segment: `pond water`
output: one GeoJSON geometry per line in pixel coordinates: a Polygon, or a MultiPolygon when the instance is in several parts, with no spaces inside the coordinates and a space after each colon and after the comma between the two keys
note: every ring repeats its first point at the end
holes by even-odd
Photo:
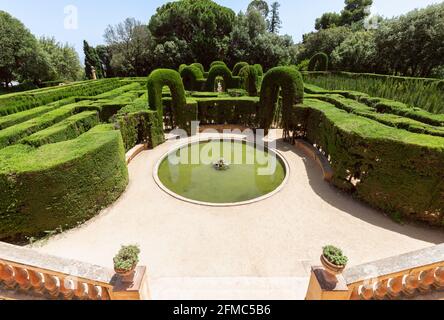
{"type": "Polygon", "coordinates": [[[263,146],[259,146],[238,140],[213,140],[193,143],[173,151],[164,158],[158,167],[158,179],[164,188],[179,196],[188,200],[210,204],[239,204],[263,197],[271,193],[277,189],[284,183],[286,175],[286,165],[279,155],[263,146]]]}

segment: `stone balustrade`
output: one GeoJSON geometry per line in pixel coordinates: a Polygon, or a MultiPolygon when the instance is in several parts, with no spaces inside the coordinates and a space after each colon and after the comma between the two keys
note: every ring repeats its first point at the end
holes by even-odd
{"type": "Polygon", "coordinates": [[[43,299],[66,300],[111,300],[144,299],[149,298],[146,282],[146,268],[142,267],[137,268],[133,281],[129,282],[116,275],[113,270],[73,260],[60,258],[42,254],[30,249],[14,246],[0,242],[0,298],[11,299],[43,299]]]}
{"type": "Polygon", "coordinates": [[[435,291],[444,291],[444,244],[430,248],[374,262],[351,268],[345,271],[344,276],[348,286],[351,300],[376,300],[399,299],[411,299],[419,296],[432,294],[435,291]]]}

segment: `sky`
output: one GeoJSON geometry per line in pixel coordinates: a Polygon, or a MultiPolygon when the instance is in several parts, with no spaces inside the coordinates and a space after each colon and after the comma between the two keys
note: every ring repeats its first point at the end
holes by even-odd
{"type": "MultiPolygon", "coordinates": [[[[109,24],[114,25],[129,17],[133,17],[147,24],[157,7],[169,1],[162,0],[26,0],[0,0],[0,9],[5,11],[22,21],[31,32],[38,37],[43,36],[54,36],[58,41],[74,45],[83,60],[83,40],[85,39],[92,45],[102,44],[104,30],[109,24]]],[[[314,30],[315,19],[326,12],[341,11],[344,6],[344,0],[279,0],[281,6],[280,10],[283,27],[280,34],[290,34],[296,42],[301,42],[303,34],[314,30]]],[[[442,0],[374,0],[372,12],[388,17],[398,16],[416,8],[421,8],[431,4],[443,2],[442,0]]],[[[215,0],[219,4],[233,9],[236,13],[247,8],[251,0],[215,0]]]]}

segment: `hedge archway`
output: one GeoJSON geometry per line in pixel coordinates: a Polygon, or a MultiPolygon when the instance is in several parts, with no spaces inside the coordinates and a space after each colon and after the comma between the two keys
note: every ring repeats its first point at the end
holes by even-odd
{"type": "Polygon", "coordinates": [[[169,69],[158,69],[153,71],[148,78],[147,84],[149,104],[149,108],[157,112],[160,121],[163,122],[163,114],[162,91],[163,87],[166,86],[170,89],[172,98],[171,107],[173,115],[174,124],[181,129],[186,129],[188,125],[186,117],[186,102],[185,89],[180,75],[177,71],[169,69]]]}
{"type": "Polygon", "coordinates": [[[327,54],[321,52],[316,54],[315,54],[310,60],[308,67],[308,71],[326,71],[328,70],[328,66],[329,60],[327,54]]]}
{"type": "Polygon", "coordinates": [[[239,76],[240,72],[244,67],[248,66],[250,65],[246,62],[239,62],[237,63],[236,63],[234,67],[232,72],[232,76],[239,76]]]}
{"type": "Polygon", "coordinates": [[[185,90],[192,91],[197,91],[201,88],[199,88],[198,80],[202,80],[204,79],[203,72],[201,72],[200,68],[197,67],[193,65],[189,66],[187,66],[183,68],[180,72],[181,77],[185,88],[185,90]]]}
{"type": "Polygon", "coordinates": [[[225,84],[226,89],[231,88],[232,73],[231,72],[226,65],[217,64],[210,68],[209,74],[207,80],[207,90],[212,92],[214,91],[216,79],[218,76],[223,77],[225,84]]]}
{"type": "Polygon", "coordinates": [[[281,91],[282,101],[282,119],[284,132],[284,136],[287,136],[292,127],[292,111],[295,104],[299,104],[303,102],[304,92],[304,87],[301,74],[292,67],[277,67],[268,71],[265,75],[262,83],[260,101],[261,107],[260,118],[261,128],[268,132],[272,125],[276,109],[276,104],[278,100],[280,91],[281,91]]]}

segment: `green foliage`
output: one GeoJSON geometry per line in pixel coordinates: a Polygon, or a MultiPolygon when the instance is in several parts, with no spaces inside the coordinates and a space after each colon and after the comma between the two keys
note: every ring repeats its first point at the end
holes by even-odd
{"type": "Polygon", "coordinates": [[[117,255],[113,258],[114,266],[115,270],[126,272],[130,271],[138,264],[139,260],[140,248],[136,245],[131,245],[129,246],[122,246],[120,250],[117,255]]]}
{"type": "MultiPolygon", "coordinates": [[[[339,45],[331,54],[332,62],[336,69],[347,71],[363,72],[374,69],[376,63],[375,58],[377,54],[374,33],[366,31],[360,31],[354,33],[339,45]]],[[[327,70],[318,70],[322,72],[327,70]]],[[[316,70],[308,70],[312,72],[316,70]]]]}
{"type": "Polygon", "coordinates": [[[105,79],[107,80],[81,82],[54,88],[47,88],[29,91],[22,93],[17,93],[0,96],[0,115],[8,115],[34,108],[34,107],[43,106],[54,102],[57,106],[59,100],[76,96],[93,96],[113,89],[121,86],[125,83],[115,79],[105,79]]]}
{"type": "Polygon", "coordinates": [[[255,64],[253,65],[256,70],[258,77],[262,77],[264,73],[263,68],[261,64],[255,64]]]}
{"type": "Polygon", "coordinates": [[[243,84],[243,88],[248,92],[249,96],[257,96],[258,94],[259,77],[257,72],[257,68],[253,66],[246,65],[240,70],[239,75],[241,77],[243,84]]]}
{"type": "Polygon", "coordinates": [[[85,57],[85,74],[88,80],[89,79],[93,79],[93,70],[94,68],[96,74],[96,78],[98,79],[103,77],[103,71],[101,62],[99,57],[95,48],[90,46],[87,41],[84,41],[83,46],[84,53],[85,57]]]}
{"type": "Polygon", "coordinates": [[[138,144],[144,143],[150,148],[154,148],[164,142],[163,121],[160,122],[156,111],[149,110],[148,103],[147,94],[146,94],[120,110],[118,112],[114,121],[117,125],[121,132],[125,148],[128,151],[138,144]]]}
{"type": "Polygon", "coordinates": [[[328,67],[328,56],[324,53],[321,52],[316,54],[309,60],[308,70],[311,71],[327,71],[328,67]]]}
{"type": "Polygon", "coordinates": [[[443,81],[435,79],[407,78],[372,74],[339,72],[332,72],[330,73],[305,73],[304,76],[306,82],[310,83],[329,90],[352,90],[366,93],[371,96],[395,100],[405,103],[411,108],[416,107],[434,113],[444,113],[444,93],[442,89],[444,85],[443,81]]]}
{"type": "Polygon", "coordinates": [[[42,49],[36,39],[24,25],[19,21],[6,12],[0,10],[0,42],[1,46],[0,55],[0,84],[7,86],[15,79],[21,82],[30,81],[37,84],[46,80],[50,80],[53,73],[48,56],[42,49]]]}
{"type": "MultiPolygon", "coordinates": [[[[99,55],[100,51],[104,52],[100,47],[96,48],[97,53],[101,61],[101,64],[107,67],[106,73],[108,77],[113,75],[122,76],[145,76],[149,73],[152,63],[161,63],[161,61],[155,61],[153,54],[155,50],[155,42],[147,26],[133,18],[127,18],[122,22],[114,26],[108,26],[105,32],[104,36],[107,46],[105,54],[99,55]]],[[[166,53],[162,56],[159,56],[159,59],[165,59],[166,53]]]]}
{"type": "Polygon", "coordinates": [[[201,71],[202,75],[206,72],[205,71],[204,66],[200,63],[194,63],[190,65],[192,66],[190,67],[195,67],[199,69],[201,71]]]}
{"type": "Polygon", "coordinates": [[[27,236],[42,236],[46,230],[54,230],[60,227],[66,228],[73,227],[97,214],[100,210],[115,201],[125,189],[128,182],[128,177],[122,140],[120,133],[107,125],[96,127],[76,139],[52,144],[48,144],[36,149],[30,146],[20,144],[0,150],[0,239],[12,241],[22,239],[27,236]]]}
{"type": "Polygon", "coordinates": [[[168,69],[158,69],[153,71],[148,78],[147,86],[148,90],[149,108],[154,111],[157,111],[160,123],[163,121],[163,115],[162,92],[163,87],[166,86],[170,89],[172,98],[172,104],[173,122],[178,128],[189,130],[191,125],[188,121],[186,113],[186,103],[185,91],[180,74],[176,71],[168,69]]]}
{"type": "Polygon", "coordinates": [[[275,117],[276,104],[280,95],[282,98],[282,125],[285,131],[292,129],[292,110],[295,104],[303,103],[304,91],[304,86],[300,73],[291,67],[277,67],[268,71],[265,75],[263,79],[260,98],[261,106],[261,128],[268,130],[272,125],[273,120],[275,117]]]}
{"type": "Polygon", "coordinates": [[[39,43],[44,52],[49,56],[49,62],[54,73],[50,79],[60,81],[62,80],[73,81],[81,80],[84,76],[83,72],[78,55],[74,47],[72,47],[67,44],[62,44],[56,41],[55,38],[46,38],[44,37],[39,40],[39,43]]]}
{"type": "Polygon", "coordinates": [[[329,160],[334,170],[333,184],[338,187],[351,193],[356,197],[387,213],[397,213],[408,219],[422,220],[437,225],[442,225],[444,200],[440,195],[444,191],[442,163],[444,163],[444,138],[434,136],[414,133],[388,126],[368,118],[349,113],[336,107],[332,104],[307,97],[302,105],[298,106],[294,111],[295,120],[299,127],[299,134],[313,144],[318,146],[329,160]]]}
{"type": "Polygon", "coordinates": [[[350,27],[338,27],[336,28],[323,29],[317,32],[308,33],[303,36],[303,42],[299,50],[298,57],[298,61],[309,59],[314,55],[319,52],[323,52],[329,56],[331,56],[331,53],[346,39],[353,33],[350,27]]]}
{"type": "Polygon", "coordinates": [[[22,143],[30,145],[34,147],[39,147],[43,145],[65,141],[73,139],[88,131],[100,123],[97,111],[86,111],[74,115],[44,130],[39,131],[22,140],[22,143]]]}
{"type": "Polygon", "coordinates": [[[217,65],[222,65],[226,66],[226,63],[223,61],[213,61],[210,66],[210,68],[211,68],[217,65]]]}
{"type": "Polygon", "coordinates": [[[276,1],[272,3],[271,7],[270,18],[268,22],[268,31],[275,34],[278,34],[282,26],[282,21],[281,21],[279,12],[280,4],[280,3],[276,1]]]}
{"type": "Polygon", "coordinates": [[[336,266],[340,267],[344,267],[346,266],[348,262],[348,258],[344,255],[342,250],[334,246],[330,245],[329,246],[325,246],[323,249],[323,254],[326,259],[331,263],[336,266]]]}
{"type": "Polygon", "coordinates": [[[222,77],[224,81],[225,87],[226,89],[235,88],[239,88],[239,82],[240,78],[236,77],[233,77],[231,72],[227,66],[225,65],[220,64],[216,64],[211,67],[207,80],[206,87],[207,91],[215,91],[216,85],[216,81],[217,77],[222,77]]]}
{"type": "Polygon", "coordinates": [[[246,62],[240,62],[236,63],[233,69],[232,74],[234,76],[239,76],[239,74],[242,68],[245,68],[243,67],[250,65],[246,62]]]}
{"type": "Polygon", "coordinates": [[[329,12],[324,14],[320,17],[321,18],[316,19],[315,25],[315,29],[318,30],[322,30],[340,26],[342,25],[341,16],[340,14],[333,12],[329,12]]]}
{"type": "Polygon", "coordinates": [[[180,73],[185,89],[189,91],[200,91],[202,88],[202,83],[205,83],[204,78],[203,71],[202,73],[201,69],[195,66],[191,65],[191,66],[184,67],[180,73]]]}
{"type": "Polygon", "coordinates": [[[231,33],[235,17],[235,13],[232,10],[219,5],[211,0],[184,0],[167,3],[157,9],[156,14],[151,17],[149,24],[150,31],[160,44],[176,39],[186,42],[193,55],[192,60],[202,62],[206,67],[216,58],[222,58],[224,49],[226,48],[226,37],[231,33]]]}
{"type": "Polygon", "coordinates": [[[260,106],[258,97],[219,97],[217,98],[202,98],[196,99],[197,101],[199,113],[199,120],[203,125],[210,124],[228,124],[240,125],[253,128],[258,127],[257,116],[256,116],[260,106]]]}

